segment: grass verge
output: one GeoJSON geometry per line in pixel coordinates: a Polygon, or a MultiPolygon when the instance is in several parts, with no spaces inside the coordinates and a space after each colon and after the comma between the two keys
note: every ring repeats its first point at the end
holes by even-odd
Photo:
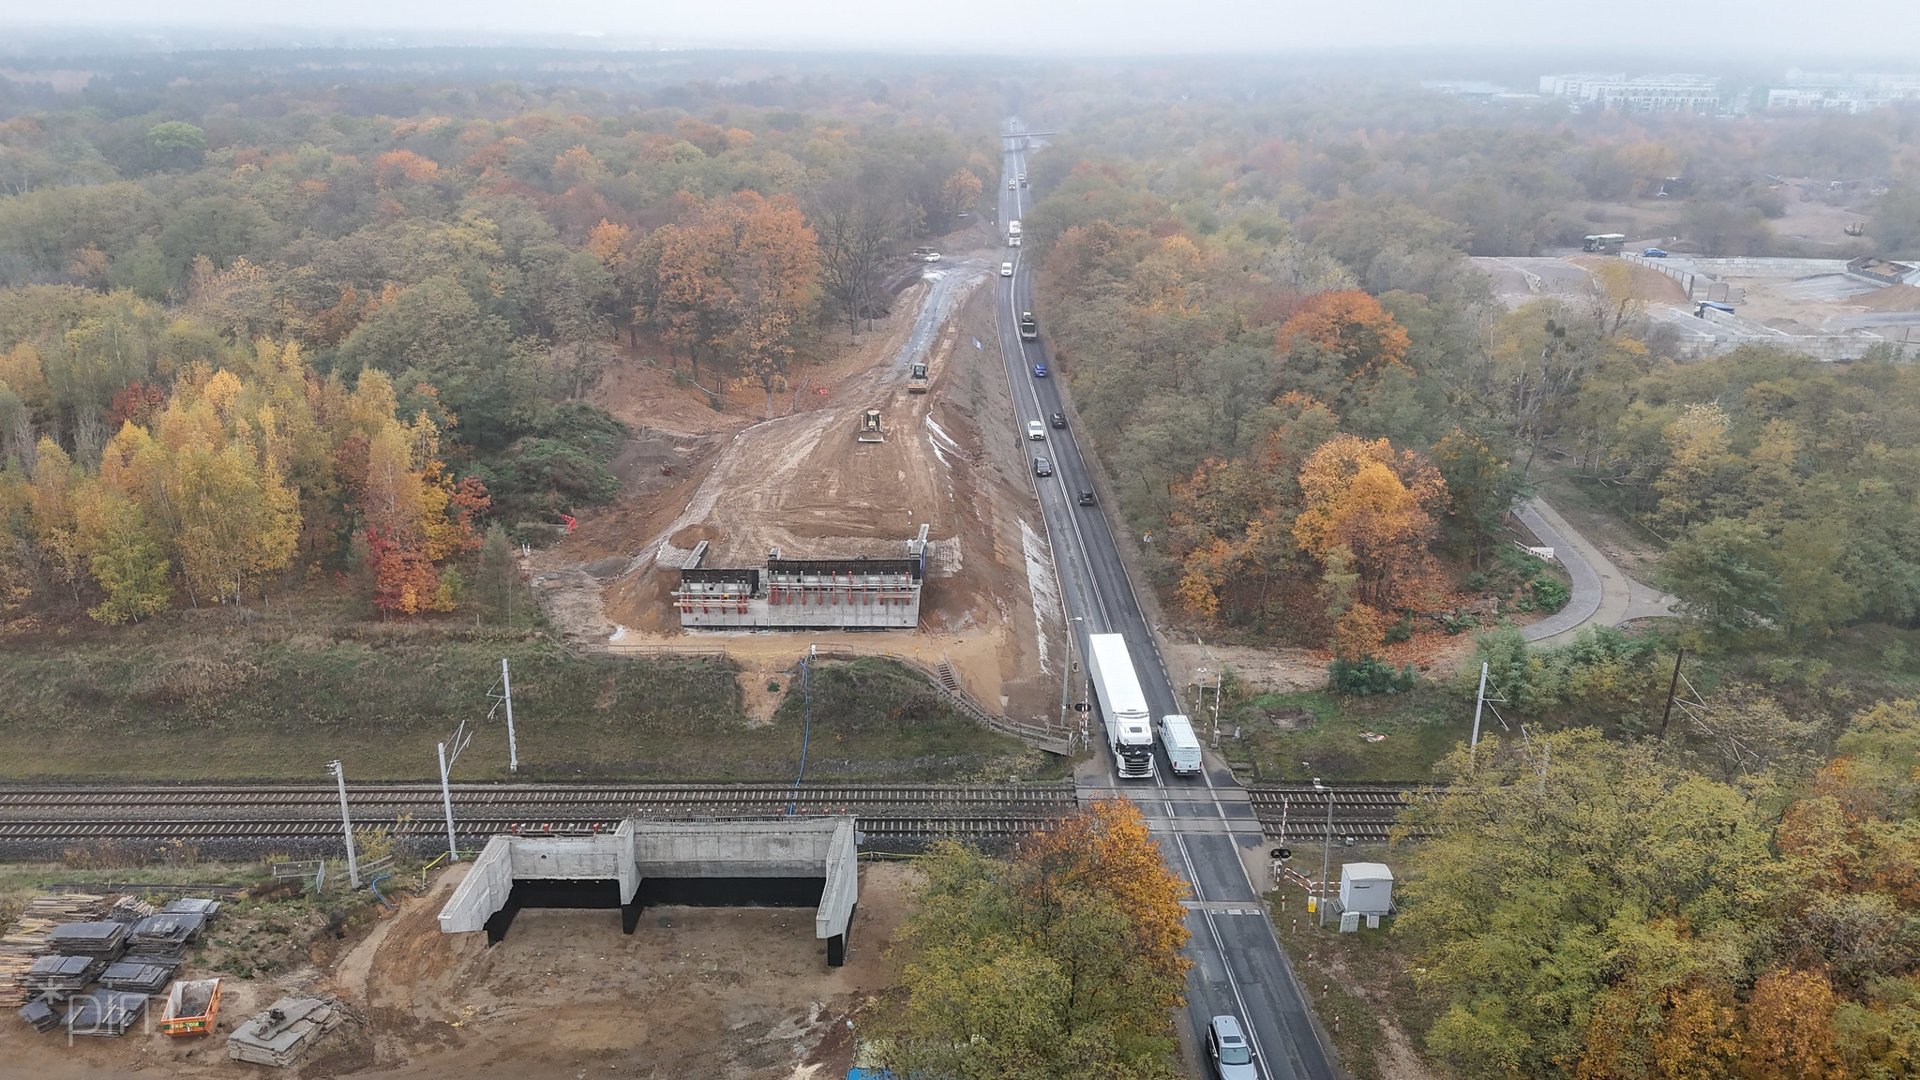
{"type": "Polygon", "coordinates": [[[788,747],[796,764],[806,724],[807,698],[811,696],[811,734],[808,749],[807,776],[840,778],[868,774],[876,767],[884,767],[890,776],[945,782],[1060,779],[1070,774],[1067,762],[976,724],[912,669],[885,658],[867,657],[844,662],[816,661],[807,685],[791,678],[768,738],[788,747]]]}
{"type": "MultiPolygon", "coordinates": [[[[551,644],[512,632],[362,625],[327,632],[192,634],[135,628],[121,635],[0,652],[0,684],[13,689],[0,700],[0,780],[325,780],[324,763],[338,757],[351,781],[432,779],[437,776],[436,748],[464,719],[474,736],[453,770],[457,780],[496,780],[508,777],[504,712],[487,718],[502,657],[511,663],[521,779],[788,781],[797,769],[803,729],[797,704],[789,704],[771,726],[747,717],[734,663],[720,658],[656,659],[578,658],[551,644]]],[[[948,707],[925,682],[899,666],[861,660],[847,677],[817,671],[811,775],[850,779],[957,779],[973,775],[1024,775],[1044,768],[1018,741],[982,729],[948,707]]]]}
{"type": "Polygon", "coordinates": [[[1340,934],[1335,923],[1320,929],[1299,892],[1266,894],[1275,931],[1307,995],[1311,1007],[1349,1075],[1361,1080],[1423,1075],[1413,1033],[1424,1031],[1437,1017],[1434,1002],[1421,995],[1412,980],[1409,964],[1389,932],[1390,919],[1379,929],[1340,934]]]}
{"type": "MultiPolygon", "coordinates": [[[[1222,750],[1236,770],[1249,781],[1302,781],[1318,776],[1343,780],[1383,782],[1426,779],[1434,762],[1470,736],[1473,702],[1448,684],[1424,681],[1405,693],[1350,698],[1321,691],[1261,694],[1236,698],[1230,686],[1222,716],[1222,750]],[[1386,735],[1385,739],[1369,741],[1365,734],[1386,735]]],[[[1489,714],[1483,723],[1496,723],[1489,714]]]]}

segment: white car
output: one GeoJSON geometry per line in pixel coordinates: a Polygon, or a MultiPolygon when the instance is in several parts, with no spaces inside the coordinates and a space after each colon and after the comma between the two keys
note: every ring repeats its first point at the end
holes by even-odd
{"type": "Polygon", "coordinates": [[[1038,420],[1033,420],[1028,422],[1026,426],[1028,440],[1044,440],[1046,436],[1045,424],[1038,420]]]}
{"type": "Polygon", "coordinates": [[[1017,183],[1015,179],[1009,178],[1007,185],[1009,190],[1013,190],[1017,187],[1017,183]]]}
{"type": "Polygon", "coordinates": [[[1228,1014],[1211,1018],[1206,1035],[1206,1049],[1216,1074],[1222,1080],[1257,1080],[1258,1074],[1253,1062],[1254,1054],[1236,1018],[1228,1014]]]}
{"type": "Polygon", "coordinates": [[[942,257],[938,251],[931,248],[916,248],[911,257],[918,261],[931,263],[940,261],[942,257]]]}
{"type": "Polygon", "coordinates": [[[1014,274],[1014,264],[1010,261],[1001,263],[1000,275],[1004,277],[1012,277],[1014,274]]]}

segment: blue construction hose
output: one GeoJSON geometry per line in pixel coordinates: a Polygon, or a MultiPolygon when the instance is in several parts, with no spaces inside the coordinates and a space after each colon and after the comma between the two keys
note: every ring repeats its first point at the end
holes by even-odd
{"type": "Polygon", "coordinates": [[[392,877],[391,873],[385,872],[379,874],[370,881],[368,886],[381,904],[390,910],[396,909],[396,905],[389,901],[379,890],[380,883],[392,877]]]}

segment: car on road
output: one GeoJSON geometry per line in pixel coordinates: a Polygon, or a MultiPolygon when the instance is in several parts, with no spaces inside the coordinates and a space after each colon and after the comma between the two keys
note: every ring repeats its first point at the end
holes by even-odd
{"type": "Polygon", "coordinates": [[[1009,190],[1015,189],[1017,185],[1015,179],[1009,178],[1007,186],[1009,190]]]}
{"type": "Polygon", "coordinates": [[[1014,266],[1012,262],[1008,261],[1001,264],[1000,275],[1004,277],[1012,277],[1014,273],[1014,266]]]}
{"type": "Polygon", "coordinates": [[[1037,477],[1048,477],[1053,475],[1053,466],[1049,458],[1043,455],[1036,455],[1033,459],[1034,472],[1037,477]]]}
{"type": "Polygon", "coordinates": [[[911,256],[914,260],[931,263],[940,261],[942,257],[937,250],[927,247],[915,248],[911,256]]]}
{"type": "Polygon", "coordinates": [[[1034,377],[1039,378],[1044,378],[1048,377],[1048,369],[1046,363],[1035,363],[1032,367],[1034,377]]]}
{"type": "Polygon", "coordinates": [[[1029,440],[1044,440],[1046,437],[1046,430],[1043,424],[1037,420],[1030,420],[1026,426],[1027,436],[1029,440]]]}
{"type": "Polygon", "coordinates": [[[1026,173],[1020,173],[1018,176],[1018,182],[1019,186],[1025,188],[1028,184],[1028,179],[1026,173]]]}
{"type": "Polygon", "coordinates": [[[1064,413],[1060,411],[1053,411],[1050,416],[1050,425],[1056,429],[1065,429],[1067,425],[1064,413]]]}
{"type": "Polygon", "coordinates": [[[1253,1064],[1253,1053],[1236,1018],[1230,1015],[1220,1015],[1212,1018],[1208,1026],[1206,1040],[1208,1057],[1219,1080],[1257,1080],[1257,1072],[1253,1064]]]}
{"type": "Polygon", "coordinates": [[[1096,501],[1094,492],[1090,489],[1083,489],[1079,492],[1078,499],[1079,505],[1086,506],[1094,506],[1096,501]]]}
{"type": "Polygon", "coordinates": [[[1645,249],[1642,254],[1644,258],[1665,258],[1670,254],[1665,250],[1658,248],[1651,247],[1645,249]]]}

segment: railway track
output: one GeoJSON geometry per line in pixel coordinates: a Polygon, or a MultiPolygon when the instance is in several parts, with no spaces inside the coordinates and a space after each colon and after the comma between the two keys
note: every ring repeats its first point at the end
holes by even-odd
{"type": "MultiPolygon", "coordinates": [[[[777,785],[465,784],[452,787],[456,834],[478,840],[494,834],[608,831],[624,819],[707,820],[851,814],[864,832],[877,837],[922,841],[946,836],[988,839],[1026,834],[1076,807],[1075,792],[1067,785],[844,785],[795,789],[777,785]]],[[[147,786],[104,788],[0,786],[0,849],[47,849],[85,843],[298,843],[337,840],[340,829],[338,788],[329,786],[147,786]]],[[[351,785],[349,803],[356,826],[382,826],[402,837],[444,838],[446,828],[440,788],[431,784],[351,785]]]]}
{"type": "Polygon", "coordinates": [[[1321,841],[1327,836],[1329,796],[1332,801],[1332,830],[1336,841],[1374,842],[1385,841],[1403,809],[1432,789],[1397,785],[1337,785],[1329,791],[1306,785],[1283,784],[1248,788],[1249,799],[1265,833],[1274,840],[1321,841]]]}
{"type": "MultiPolygon", "coordinates": [[[[843,785],[794,789],[783,785],[672,784],[461,784],[452,786],[456,833],[474,839],[497,833],[610,830],[623,818],[678,820],[852,814],[871,836],[918,840],[942,836],[990,838],[1022,835],[1077,807],[1075,792],[1069,785],[843,785]]],[[[321,784],[285,786],[207,785],[96,787],[0,785],[0,846],[46,847],[100,841],[320,841],[339,835],[338,788],[321,784]]],[[[1366,843],[1385,840],[1404,807],[1430,789],[1407,785],[1336,785],[1330,793],[1303,783],[1250,787],[1247,795],[1264,832],[1275,840],[1316,841],[1326,837],[1328,798],[1332,797],[1334,838],[1366,843]]],[[[399,836],[445,837],[442,795],[435,784],[351,785],[348,796],[355,824],[390,828],[399,836]]]]}
{"type": "MultiPolygon", "coordinates": [[[[785,807],[792,802],[816,812],[838,809],[950,807],[1061,812],[1075,805],[1074,789],[1065,785],[845,785],[832,787],[768,785],[598,785],[461,784],[450,787],[457,812],[460,807],[631,807],[639,809],[713,809],[785,807]]],[[[122,810],[190,809],[200,811],[310,808],[338,812],[338,790],[332,786],[154,786],[105,788],[0,786],[0,818],[55,809],[122,810]]],[[[442,806],[442,790],[435,784],[352,785],[347,791],[352,806],[442,806]]]]}
{"type": "MultiPolygon", "coordinates": [[[[334,841],[340,838],[340,822],[306,818],[179,820],[80,819],[64,821],[0,821],[0,843],[73,844],[93,842],[334,841]]],[[[1048,822],[1050,817],[947,817],[857,816],[858,828],[871,834],[893,838],[928,839],[943,837],[1004,837],[1022,835],[1048,822]]],[[[548,835],[613,831],[623,819],[578,817],[541,819],[470,817],[456,819],[456,832],[463,839],[481,840],[496,834],[548,835]]],[[[355,822],[391,827],[397,836],[442,840],[446,834],[442,818],[355,822]]]]}

